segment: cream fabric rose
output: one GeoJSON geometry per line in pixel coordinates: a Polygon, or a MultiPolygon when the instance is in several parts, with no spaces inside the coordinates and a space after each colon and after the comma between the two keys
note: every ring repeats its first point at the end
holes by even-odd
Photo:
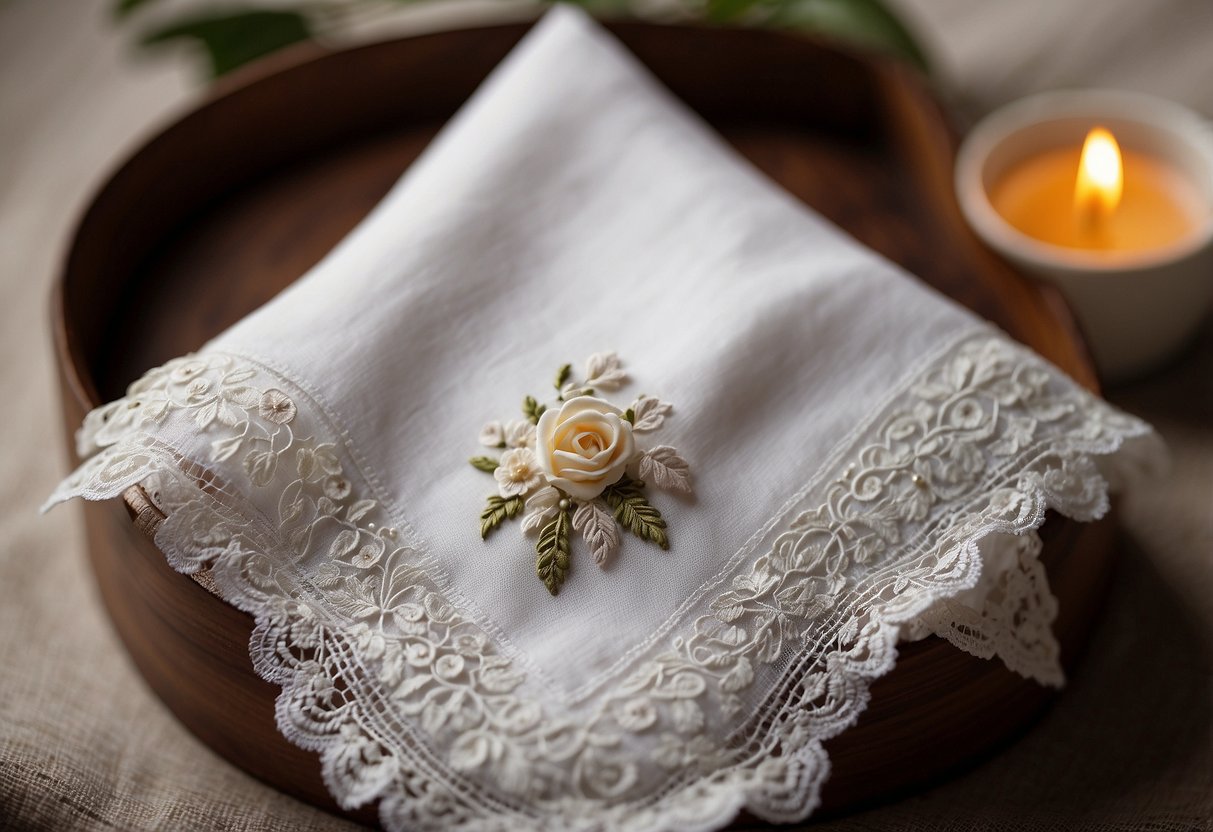
{"type": "Polygon", "coordinates": [[[593,500],[608,486],[619,481],[635,452],[632,426],[624,417],[623,411],[606,401],[590,396],[579,396],[566,401],[558,410],[548,409],[538,421],[535,452],[537,464],[550,484],[579,500],[593,500]]]}

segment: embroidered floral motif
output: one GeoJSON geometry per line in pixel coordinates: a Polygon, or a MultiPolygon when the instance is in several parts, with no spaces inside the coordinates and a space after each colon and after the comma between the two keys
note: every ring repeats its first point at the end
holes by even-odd
{"type": "Polygon", "coordinates": [[[598,390],[616,391],[628,378],[615,352],[594,354],[586,362],[585,381],[576,381],[570,363],[559,368],[554,384],[559,396],[549,407],[526,395],[522,409],[526,419],[485,424],[478,437],[483,445],[505,450],[499,459],[480,455],[469,460],[475,468],[495,475],[499,493],[490,497],[480,517],[481,537],[486,537],[504,521],[523,513],[522,531],[538,534],[536,572],[552,595],[556,595],[566,578],[570,562],[570,528],[580,533],[598,565],[603,566],[621,545],[619,527],[666,550],[669,546],[665,520],[644,493],[647,483],[668,491],[692,493],[689,465],[672,446],[661,445],[641,451],[634,436],[659,429],[673,408],[654,398],[641,396],[626,411],[595,395],[598,390]]]}

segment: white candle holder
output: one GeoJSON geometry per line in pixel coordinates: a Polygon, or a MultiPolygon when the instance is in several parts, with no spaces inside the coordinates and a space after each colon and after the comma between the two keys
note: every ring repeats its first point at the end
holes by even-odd
{"type": "Polygon", "coordinates": [[[996,111],[978,124],[961,146],[955,170],[955,192],[966,219],[985,242],[1028,273],[1058,286],[1070,304],[1087,338],[1098,369],[1106,381],[1122,381],[1157,368],[1177,354],[1195,333],[1213,300],[1213,127],[1197,114],[1173,102],[1142,94],[1110,91],[1061,91],[1035,95],[996,111]],[[1149,155],[1170,165],[1192,183],[1208,208],[1208,215],[1195,231],[1174,244],[1139,252],[1086,250],[1053,245],[1026,235],[1004,219],[990,202],[989,191],[1008,171],[1029,157],[1057,148],[1080,147],[1089,129],[1098,125],[1109,128],[1123,148],[1149,155]]]}

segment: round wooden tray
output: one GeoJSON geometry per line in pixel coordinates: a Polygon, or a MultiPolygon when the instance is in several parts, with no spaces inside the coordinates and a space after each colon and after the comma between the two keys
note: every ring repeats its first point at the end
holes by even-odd
{"type": "MultiPolygon", "coordinates": [[[[56,294],[55,323],[66,427],[70,435],[89,408],[115,397],[145,369],[193,349],[264,302],[308,269],[361,219],[527,28],[523,24],[409,38],[330,54],[308,49],[227,83],[210,99],[140,149],[100,191],[77,231],[56,294]]],[[[910,69],[787,34],[619,23],[610,27],[663,81],[770,177],[865,243],[994,322],[1094,389],[1095,380],[1080,338],[1059,298],[1021,279],[976,242],[961,219],[950,189],[954,136],[929,93],[910,69]]],[[[287,744],[273,725],[274,687],[255,676],[246,651],[253,621],[168,565],[143,532],[158,516],[131,491],[125,512],[118,502],[86,506],[90,557],[103,598],[116,627],[147,681],[184,723],[219,754],[283,791],[337,812],[321,781],[316,756],[287,744]]],[[[1052,695],[993,662],[970,658],[935,638],[905,647],[897,669],[874,685],[872,703],[856,727],[829,744],[834,772],[824,792],[825,810],[838,812],[887,798],[966,765],[1023,731],[1052,695]]],[[[1109,523],[1083,526],[1053,517],[1044,527],[1046,564],[1062,610],[1056,627],[1068,663],[1081,645],[1104,593],[1110,562],[1109,523]]],[[[374,823],[373,806],[349,815],[374,823]]]]}

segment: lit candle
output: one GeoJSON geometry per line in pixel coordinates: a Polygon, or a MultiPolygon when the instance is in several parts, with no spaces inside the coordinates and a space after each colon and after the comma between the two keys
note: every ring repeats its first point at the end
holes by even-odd
{"type": "Polygon", "coordinates": [[[1075,90],[1040,94],[1010,105],[988,116],[968,135],[956,159],[956,196],[966,218],[983,240],[1032,276],[1056,286],[1067,298],[1105,380],[1124,380],[1155,369],[1179,353],[1197,331],[1213,300],[1213,131],[1202,117],[1169,101],[1133,93],[1075,90]]]}
{"type": "Polygon", "coordinates": [[[1173,166],[1146,153],[1121,149],[1112,133],[1100,126],[1090,130],[1082,147],[1055,148],[1032,155],[1010,168],[989,190],[989,199],[1000,215],[1017,230],[1033,238],[1057,246],[1098,251],[1140,252],[1172,245],[1195,233],[1205,220],[1209,210],[1199,191],[1173,166]]]}

